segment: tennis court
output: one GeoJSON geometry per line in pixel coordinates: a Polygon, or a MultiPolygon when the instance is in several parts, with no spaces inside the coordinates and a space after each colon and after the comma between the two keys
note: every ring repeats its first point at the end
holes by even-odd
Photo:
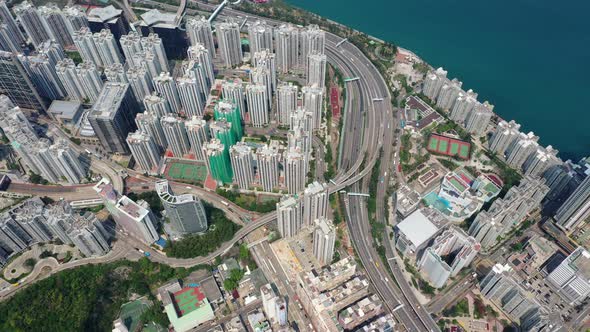
{"type": "Polygon", "coordinates": [[[431,152],[445,155],[450,156],[457,156],[465,160],[469,159],[470,151],[470,143],[465,141],[458,140],[453,138],[435,134],[430,136],[427,146],[427,150],[431,152]]]}
{"type": "Polygon", "coordinates": [[[207,175],[207,170],[206,166],[193,164],[176,162],[173,162],[168,164],[166,172],[167,176],[175,180],[181,181],[196,182],[202,182],[206,179],[207,175]]]}
{"type": "Polygon", "coordinates": [[[137,300],[133,301],[122,305],[120,315],[121,321],[125,324],[129,331],[136,331],[137,327],[140,322],[140,318],[142,313],[149,308],[150,304],[145,302],[142,298],[137,300]]]}

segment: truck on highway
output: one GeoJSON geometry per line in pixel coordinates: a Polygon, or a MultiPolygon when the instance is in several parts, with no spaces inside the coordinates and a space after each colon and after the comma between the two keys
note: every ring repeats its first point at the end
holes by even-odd
{"type": "Polygon", "coordinates": [[[223,200],[219,201],[222,202],[220,203],[226,206],[229,207],[229,203],[223,200]]]}

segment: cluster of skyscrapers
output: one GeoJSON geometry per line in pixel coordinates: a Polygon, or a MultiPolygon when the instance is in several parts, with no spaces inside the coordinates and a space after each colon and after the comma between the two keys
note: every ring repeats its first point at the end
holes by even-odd
{"type": "Polygon", "coordinates": [[[78,211],[74,211],[68,203],[64,202],[46,205],[40,198],[36,197],[26,200],[0,215],[0,265],[6,264],[6,258],[10,255],[18,253],[37,243],[44,243],[57,239],[66,244],[73,244],[85,257],[105,255],[110,249],[109,241],[110,235],[95,215],[89,212],[82,214],[78,211]]]}
{"type": "Polygon", "coordinates": [[[18,106],[14,106],[10,100],[4,95],[0,95],[0,126],[6,137],[10,140],[12,148],[20,159],[20,164],[26,169],[53,183],[63,182],[74,183],[79,183],[86,177],[88,165],[82,161],[80,154],[70,146],[68,142],[62,139],[57,139],[53,144],[48,138],[41,138],[18,106]]]}
{"type": "Polygon", "coordinates": [[[493,106],[487,102],[481,103],[477,100],[477,94],[470,90],[466,91],[462,90],[462,83],[456,79],[450,80],[447,77],[447,72],[443,68],[439,68],[434,71],[429,72],[426,77],[423,86],[422,93],[430,99],[438,107],[449,113],[450,119],[463,126],[468,132],[478,136],[483,136],[486,132],[488,126],[493,115],[493,106]]]}
{"type": "Polygon", "coordinates": [[[520,223],[535,210],[540,207],[541,202],[549,190],[543,179],[526,176],[521,181],[519,185],[511,187],[503,198],[495,200],[487,211],[480,211],[471,225],[469,229],[469,234],[479,241],[484,249],[488,249],[492,247],[504,236],[510,231],[519,227],[520,223]]]}

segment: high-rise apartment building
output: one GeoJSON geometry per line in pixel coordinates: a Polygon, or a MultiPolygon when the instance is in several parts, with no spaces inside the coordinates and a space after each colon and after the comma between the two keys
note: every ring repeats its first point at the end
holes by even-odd
{"type": "Polygon", "coordinates": [[[528,157],[523,164],[523,172],[527,175],[538,177],[544,176],[545,171],[554,166],[561,164],[563,162],[557,157],[558,151],[550,145],[546,147],[538,146],[535,152],[531,153],[528,157]]]}
{"type": "Polygon", "coordinates": [[[313,129],[319,129],[321,125],[322,121],[322,115],[323,111],[322,107],[323,101],[323,89],[315,86],[306,86],[302,88],[303,98],[303,107],[308,111],[312,113],[313,117],[313,129]]]}
{"type": "Polygon", "coordinates": [[[277,205],[277,224],[279,232],[283,238],[288,238],[297,235],[301,229],[303,220],[302,215],[302,206],[295,196],[284,196],[277,205]]]}
{"type": "Polygon", "coordinates": [[[248,26],[248,34],[250,50],[250,54],[252,55],[259,51],[268,50],[273,53],[273,27],[267,23],[263,20],[258,20],[248,26]]]}
{"type": "Polygon", "coordinates": [[[166,211],[166,215],[169,219],[175,231],[182,234],[199,233],[205,232],[208,227],[205,210],[200,199],[191,194],[175,195],[174,194],[167,180],[156,182],[156,191],[166,211]]]}
{"type": "Polygon", "coordinates": [[[155,90],[163,97],[167,100],[170,105],[172,112],[177,113],[181,112],[181,103],[176,82],[172,77],[169,72],[161,72],[159,76],[155,77],[153,81],[155,90]]]}
{"type": "Polygon", "coordinates": [[[82,28],[89,26],[88,19],[83,8],[79,6],[76,5],[72,6],[65,6],[63,9],[63,13],[65,17],[67,26],[71,36],[73,37],[74,33],[82,28]]]}
{"type": "Polygon", "coordinates": [[[127,154],[129,151],[126,139],[129,133],[137,129],[134,121],[137,111],[137,107],[128,83],[117,83],[107,82],[98,97],[88,116],[88,119],[95,133],[105,150],[111,153],[120,153],[127,154]]]}
{"type": "Polygon", "coordinates": [[[299,29],[295,26],[291,24],[281,24],[275,31],[275,46],[277,61],[277,70],[284,74],[288,73],[289,71],[298,66],[299,60],[299,29]]]}
{"type": "Polygon", "coordinates": [[[290,148],[289,150],[285,151],[283,156],[284,162],[284,170],[285,186],[290,194],[297,194],[304,190],[305,186],[306,174],[306,160],[302,152],[298,149],[294,148],[290,148]]]}
{"type": "Polygon", "coordinates": [[[159,64],[161,71],[168,72],[170,71],[168,62],[168,58],[166,52],[162,39],[155,33],[151,33],[146,37],[141,37],[141,43],[143,51],[152,53],[159,64]]]}
{"type": "Polygon", "coordinates": [[[214,112],[215,120],[219,121],[223,119],[230,123],[231,123],[231,129],[234,135],[236,141],[240,141],[243,135],[243,130],[241,120],[241,115],[237,105],[229,100],[221,100],[215,105],[214,112]]]}
{"type": "Polygon", "coordinates": [[[17,18],[33,45],[37,47],[43,43],[53,38],[52,33],[44,23],[35,6],[30,1],[23,1],[12,8],[17,18]]]}
{"type": "Polygon", "coordinates": [[[160,95],[156,91],[151,94],[146,96],[143,101],[144,106],[147,111],[151,111],[159,117],[161,117],[174,114],[167,99],[160,95]]]}
{"type": "Polygon", "coordinates": [[[249,115],[251,124],[256,127],[261,127],[269,123],[269,101],[268,90],[265,85],[253,84],[247,84],[246,87],[246,98],[248,105],[248,115],[249,115]]]}
{"type": "Polygon", "coordinates": [[[303,194],[304,206],[303,204],[304,222],[305,226],[312,225],[316,219],[326,218],[328,213],[329,203],[329,195],[327,186],[316,181],[308,185],[303,194]]]}
{"type": "Polygon", "coordinates": [[[228,122],[224,119],[218,121],[214,121],[209,124],[209,129],[210,137],[219,139],[224,146],[227,153],[232,145],[236,144],[237,140],[235,135],[232,129],[232,124],[228,122]]]}
{"type": "Polygon", "coordinates": [[[254,164],[252,148],[245,143],[239,142],[234,145],[230,147],[230,155],[234,179],[234,183],[235,181],[241,189],[249,189],[250,185],[253,181],[254,177],[254,171],[253,166],[254,164]]]}
{"type": "Polygon", "coordinates": [[[82,101],[84,98],[84,92],[80,90],[82,85],[79,81],[79,78],[76,72],[76,67],[72,59],[66,58],[57,62],[55,69],[56,73],[61,85],[64,89],[66,95],[71,99],[82,101]]]}
{"type": "Polygon", "coordinates": [[[290,83],[283,83],[278,86],[276,95],[277,103],[277,120],[279,124],[284,125],[289,124],[290,118],[293,113],[297,107],[298,90],[297,86],[290,83]]]}
{"type": "Polygon", "coordinates": [[[556,212],[555,219],[558,225],[566,230],[570,230],[576,227],[590,216],[590,175],[586,179],[581,182],[569,197],[556,212]]]}
{"type": "Polygon", "coordinates": [[[471,112],[469,112],[465,121],[465,129],[469,132],[477,136],[482,136],[484,135],[492,117],[494,115],[493,110],[494,106],[490,104],[487,101],[483,103],[477,103],[471,112]]]}
{"type": "Polygon", "coordinates": [[[209,50],[202,44],[196,44],[188,48],[187,53],[189,61],[189,69],[195,71],[196,76],[203,87],[202,90],[205,92],[206,96],[214,83],[215,77],[212,57],[209,50]]]}
{"type": "Polygon", "coordinates": [[[81,57],[84,62],[91,62],[98,66],[102,66],[103,64],[102,59],[94,40],[92,31],[87,27],[83,27],[73,33],[73,41],[81,57]]]}
{"type": "Polygon", "coordinates": [[[464,267],[468,266],[475,257],[479,251],[481,246],[474,238],[466,235],[462,230],[452,227],[445,231],[434,239],[433,243],[422,255],[418,264],[418,268],[425,277],[434,287],[439,288],[443,287],[446,283],[449,277],[457,275],[464,267]],[[447,256],[453,258],[452,262],[447,262],[442,258],[447,256]]]}
{"type": "Polygon", "coordinates": [[[300,36],[300,66],[303,68],[307,68],[307,63],[309,54],[316,53],[324,54],[325,46],[325,32],[316,25],[309,25],[301,31],[300,36]]]}
{"type": "Polygon", "coordinates": [[[18,26],[16,21],[12,15],[7,5],[5,0],[1,0],[0,3],[0,21],[2,25],[6,25],[1,28],[2,32],[3,31],[2,35],[11,42],[9,43],[15,46],[10,47],[6,47],[0,43],[3,51],[18,52],[22,50],[22,46],[25,42],[26,37],[21,32],[18,26]]]}
{"type": "Polygon", "coordinates": [[[468,115],[474,108],[478,103],[477,98],[477,94],[470,89],[466,92],[460,92],[453,106],[449,115],[450,119],[462,125],[464,124],[466,120],[468,115]]]}
{"type": "Polygon", "coordinates": [[[145,66],[134,66],[127,69],[126,76],[135,97],[136,101],[139,105],[143,107],[144,105],[143,103],[144,99],[154,91],[153,82],[152,78],[147,70],[145,66]]]}
{"type": "Polygon", "coordinates": [[[504,157],[506,151],[513,141],[518,138],[520,134],[520,128],[522,127],[513,120],[509,122],[503,120],[498,123],[496,130],[489,141],[489,146],[488,146],[491,151],[496,152],[500,156],[504,157]]]}
{"type": "Polygon", "coordinates": [[[127,34],[120,37],[119,43],[120,45],[127,63],[131,66],[139,66],[143,63],[134,61],[134,55],[139,52],[143,51],[143,47],[141,43],[141,37],[136,31],[132,31],[127,34]]]}
{"type": "Polygon", "coordinates": [[[133,237],[149,245],[158,240],[159,236],[157,230],[158,221],[150,209],[149,205],[145,201],[141,200],[137,202],[133,201],[126,196],[121,196],[117,193],[108,179],[104,178],[94,186],[94,189],[103,201],[105,206],[118,226],[122,228],[133,237]]]}
{"type": "Polygon", "coordinates": [[[142,171],[151,172],[157,167],[158,167],[161,159],[160,151],[153,138],[148,133],[140,131],[135,131],[137,132],[130,133],[127,138],[127,143],[132,155],[142,171]]]}
{"type": "Polygon", "coordinates": [[[211,24],[205,17],[201,16],[190,18],[187,22],[186,27],[187,33],[190,40],[191,45],[201,44],[208,50],[211,57],[215,58],[216,54],[212,31],[211,24]]]}
{"type": "Polygon", "coordinates": [[[185,123],[183,119],[172,115],[168,115],[160,118],[162,128],[168,144],[168,148],[171,150],[175,157],[181,158],[190,151],[190,145],[185,123]]]}
{"type": "Polygon", "coordinates": [[[120,63],[114,63],[109,65],[104,68],[104,74],[107,80],[111,82],[128,83],[128,79],[126,73],[124,69],[124,65],[120,63]]]}
{"type": "Polygon", "coordinates": [[[315,219],[315,226],[313,238],[313,254],[320,264],[322,266],[326,265],[331,263],[334,253],[334,248],[336,237],[336,230],[331,220],[325,218],[315,219]]]}
{"type": "Polygon", "coordinates": [[[92,103],[96,102],[98,97],[102,90],[104,85],[100,73],[94,64],[89,62],[82,62],[76,66],[76,75],[78,78],[79,90],[83,99],[79,100],[87,103],[92,103]]]}
{"type": "Polygon", "coordinates": [[[264,191],[271,192],[278,185],[279,175],[279,161],[280,155],[278,149],[274,146],[269,146],[265,144],[264,146],[258,148],[256,152],[257,162],[257,172],[259,181],[262,185],[264,191]]]}
{"type": "Polygon", "coordinates": [[[216,26],[216,33],[221,57],[227,67],[233,67],[242,63],[243,57],[240,35],[240,24],[232,20],[229,20],[221,23],[216,26]]]}
{"type": "Polygon", "coordinates": [[[237,79],[231,81],[224,81],[222,84],[222,95],[223,99],[231,101],[237,106],[240,112],[241,119],[245,119],[246,114],[245,97],[244,87],[241,80],[237,79]]]}
{"type": "Polygon", "coordinates": [[[325,86],[326,73],[327,59],[326,55],[322,53],[311,53],[308,55],[306,71],[307,85],[310,86],[316,86],[323,89],[325,86]]]}
{"type": "Polygon", "coordinates": [[[205,157],[204,153],[203,148],[206,143],[208,139],[207,130],[207,122],[202,117],[198,116],[194,116],[186,121],[185,124],[190,144],[192,151],[195,155],[196,160],[205,161],[205,157]]]}
{"type": "Polygon", "coordinates": [[[57,74],[56,69],[57,62],[64,58],[63,51],[58,44],[54,46],[60,47],[58,51],[53,54],[40,53],[32,56],[18,55],[18,58],[29,77],[41,97],[51,100],[61,99],[66,96],[66,92],[57,74]]]}
{"type": "Polygon", "coordinates": [[[233,173],[228,149],[224,145],[218,138],[212,138],[208,143],[204,145],[203,149],[207,163],[209,173],[214,180],[221,183],[231,183],[233,179],[233,173]]]}
{"type": "Polygon", "coordinates": [[[193,71],[189,71],[183,76],[176,79],[176,84],[182,110],[187,117],[198,115],[201,116],[205,107],[206,97],[202,90],[201,90],[203,86],[199,83],[193,71]]]}
{"type": "Polygon", "coordinates": [[[529,156],[536,151],[539,146],[538,143],[539,137],[534,135],[534,133],[530,132],[528,134],[520,133],[512,142],[508,147],[505,152],[505,159],[507,164],[516,169],[520,169],[529,156]]]}
{"type": "Polygon", "coordinates": [[[430,71],[426,76],[423,84],[422,93],[426,96],[432,101],[436,101],[439,94],[444,84],[449,82],[447,75],[448,72],[441,67],[440,67],[434,71],[430,71]]]}
{"type": "Polygon", "coordinates": [[[124,63],[123,57],[121,54],[115,37],[111,31],[107,29],[104,29],[97,33],[94,33],[93,38],[95,44],[102,62],[102,66],[106,66],[113,63],[124,63]]]}
{"type": "Polygon", "coordinates": [[[72,32],[69,23],[61,9],[55,4],[50,3],[44,6],[37,7],[37,11],[42,22],[52,39],[56,40],[62,47],[67,48],[73,46],[72,32]]]}
{"type": "Polygon", "coordinates": [[[168,144],[161,122],[161,116],[154,112],[150,110],[146,110],[145,112],[136,114],[135,120],[138,130],[150,136],[158,148],[159,153],[167,150],[168,144]]]}
{"type": "Polygon", "coordinates": [[[461,89],[462,85],[462,82],[455,79],[452,80],[444,83],[441,88],[436,101],[436,106],[444,110],[450,110],[454,104],[459,95],[463,90],[461,89]]]}
{"type": "Polygon", "coordinates": [[[487,211],[480,211],[471,225],[469,229],[469,235],[473,236],[476,240],[480,242],[483,248],[488,249],[495,245],[499,237],[503,236],[513,228],[518,226],[528,214],[537,209],[549,190],[543,179],[526,176],[522,180],[518,186],[513,186],[503,198],[495,200],[487,211]]]}

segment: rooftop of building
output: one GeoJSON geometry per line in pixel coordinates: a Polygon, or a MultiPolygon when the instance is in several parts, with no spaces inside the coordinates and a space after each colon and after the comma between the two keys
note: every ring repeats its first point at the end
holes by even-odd
{"type": "Polygon", "coordinates": [[[72,101],[54,100],[51,104],[48,110],[48,113],[58,119],[66,119],[71,120],[78,116],[80,111],[82,111],[82,103],[78,101],[72,101]]]}
{"type": "Polygon", "coordinates": [[[135,202],[126,196],[122,196],[116,204],[116,208],[117,208],[130,216],[135,219],[139,220],[143,218],[148,214],[149,214],[149,210],[146,209],[135,202]]]}
{"type": "Polygon", "coordinates": [[[125,83],[111,82],[107,82],[99,95],[97,100],[94,104],[89,116],[92,117],[104,119],[113,119],[115,116],[126,95],[129,88],[129,84],[125,83]]]}
{"type": "Polygon", "coordinates": [[[200,287],[186,287],[170,295],[171,303],[165,306],[165,310],[171,323],[174,327],[176,331],[186,331],[193,327],[194,327],[214,318],[214,314],[210,304],[206,297],[201,291],[200,287]]]}
{"type": "Polygon", "coordinates": [[[153,9],[148,11],[141,15],[142,20],[140,24],[143,26],[148,26],[152,27],[174,29],[178,27],[176,23],[176,13],[161,12],[157,9],[153,9]]]}
{"type": "Polygon", "coordinates": [[[122,10],[118,9],[111,5],[104,7],[96,7],[92,9],[88,13],[88,21],[102,22],[104,23],[118,19],[122,15],[122,10]]]}
{"type": "Polygon", "coordinates": [[[432,211],[434,209],[421,209],[414,212],[407,217],[396,226],[401,233],[417,248],[426,242],[436,234],[439,230],[441,228],[449,222],[441,215],[438,215],[432,211]]]}

